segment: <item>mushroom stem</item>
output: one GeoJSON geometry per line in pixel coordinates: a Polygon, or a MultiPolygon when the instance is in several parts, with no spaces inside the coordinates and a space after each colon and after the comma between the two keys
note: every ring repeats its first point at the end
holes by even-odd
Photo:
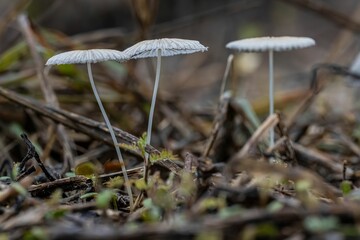
{"type": "Polygon", "coordinates": [[[122,169],[123,175],[125,181],[125,185],[127,192],[129,196],[130,206],[131,211],[133,207],[133,197],[131,187],[127,173],[125,165],[116,137],[111,124],[108,118],[105,110],[103,106],[100,98],[94,81],[93,78],[91,66],[91,63],[88,62],[87,65],[88,75],[91,85],[94,94],[97,102],[100,109],[105,122],[110,134],[115,147],[116,152],[122,169]]]}
{"type": "MultiPolygon", "coordinates": [[[[272,115],[274,112],[274,92],[273,88],[274,82],[274,78],[273,73],[274,75],[273,68],[273,50],[269,50],[269,115],[272,115]]],[[[274,128],[270,128],[270,147],[274,146],[274,128]]]]}
{"type": "Polygon", "coordinates": [[[227,59],[227,63],[224,74],[222,81],[220,92],[220,99],[221,97],[225,91],[226,85],[230,70],[232,62],[233,62],[234,55],[232,54],[230,54],[227,59]]]}
{"type": "MultiPolygon", "coordinates": [[[[149,116],[147,132],[146,144],[150,144],[151,140],[151,136],[153,119],[154,111],[155,107],[156,99],[159,83],[161,66],[161,49],[158,49],[157,61],[156,76],[153,92],[151,106],[149,116]]],[[[146,152],[146,159],[148,158],[148,154],[146,152]]]]}

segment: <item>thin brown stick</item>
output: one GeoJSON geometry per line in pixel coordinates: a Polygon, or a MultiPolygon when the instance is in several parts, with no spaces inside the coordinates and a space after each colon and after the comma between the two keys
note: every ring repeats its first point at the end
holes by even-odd
{"type": "MultiPolygon", "coordinates": [[[[113,146],[113,143],[109,137],[108,130],[104,124],[79,115],[74,113],[44,105],[38,102],[23,97],[13,92],[0,87],[0,95],[20,105],[28,108],[43,116],[63,125],[75,130],[83,133],[90,136],[95,139],[102,141],[111,146],[113,146]]],[[[131,134],[118,128],[114,127],[113,128],[117,137],[127,144],[136,146],[139,139],[131,134]]],[[[180,173],[181,169],[179,166],[169,159],[163,159],[165,160],[156,161],[155,164],[158,164],[168,169],[176,174],[180,173]]],[[[150,145],[147,145],[145,149],[149,154],[155,153],[159,155],[160,151],[150,145]]],[[[131,152],[134,154],[141,155],[137,152],[131,152]]],[[[122,148],[126,150],[126,148],[122,148]]]]}
{"type": "MultiPolygon", "coordinates": [[[[22,14],[18,17],[18,22],[21,28],[21,29],[30,49],[31,54],[35,64],[38,78],[40,81],[40,85],[46,102],[50,105],[58,109],[59,103],[55,93],[48,79],[45,75],[44,70],[44,63],[42,58],[38,52],[36,47],[38,44],[35,39],[32,32],[26,15],[22,14]]],[[[74,159],[70,143],[70,139],[63,125],[59,124],[57,127],[57,132],[59,136],[59,140],[63,147],[64,151],[64,165],[63,169],[66,171],[74,167],[74,159]]]]}
{"type": "Polygon", "coordinates": [[[38,78],[39,79],[42,92],[44,95],[45,101],[49,104],[55,107],[59,107],[59,103],[56,96],[54,91],[50,83],[46,77],[44,73],[44,63],[42,58],[38,52],[37,49],[38,44],[35,39],[28,20],[26,15],[22,14],[18,16],[18,22],[22,32],[29,47],[31,55],[34,61],[38,78]]]}
{"type": "Polygon", "coordinates": [[[359,157],[360,157],[360,147],[355,143],[353,141],[350,137],[343,133],[343,132],[340,128],[336,128],[331,130],[330,131],[338,135],[341,141],[355,154],[359,157]]]}
{"type": "Polygon", "coordinates": [[[278,124],[279,122],[279,118],[278,114],[273,114],[268,117],[258,128],[244,146],[231,158],[230,162],[237,161],[242,158],[246,156],[247,155],[249,151],[267,131],[268,129],[272,128],[278,124]]]}
{"type": "MultiPolygon", "coordinates": [[[[307,147],[305,147],[299,144],[292,142],[292,145],[298,157],[299,164],[301,164],[301,161],[305,161],[305,159],[309,159],[309,162],[310,160],[312,164],[317,164],[328,170],[333,173],[341,174],[343,169],[343,168],[342,164],[333,162],[333,161],[322,154],[318,151],[314,149],[307,147]]],[[[352,169],[348,168],[347,171],[347,176],[353,176],[354,172],[352,169]]]]}
{"type": "Polygon", "coordinates": [[[83,176],[74,176],[76,177],[64,178],[55,180],[55,181],[43,183],[37,185],[33,185],[29,187],[28,191],[34,196],[39,197],[43,197],[48,196],[57,189],[62,189],[64,192],[82,189],[84,190],[88,188],[88,187],[92,185],[92,183],[91,179],[89,179],[83,176]]]}
{"type": "Polygon", "coordinates": [[[17,15],[27,7],[30,1],[28,0],[19,0],[17,1],[13,1],[13,6],[9,8],[6,12],[1,14],[0,23],[0,36],[2,35],[9,23],[15,19],[17,15]]]}
{"type": "Polygon", "coordinates": [[[212,130],[211,134],[207,141],[205,149],[202,155],[203,158],[207,158],[214,144],[219,132],[221,127],[222,127],[224,122],[226,118],[227,113],[230,100],[231,100],[231,96],[223,96],[220,100],[218,106],[216,115],[214,119],[212,130]]]}
{"type": "MultiPolygon", "coordinates": [[[[1,203],[7,200],[12,197],[17,196],[19,193],[16,189],[10,186],[10,187],[0,192],[0,203],[1,203]]],[[[30,175],[26,177],[19,181],[20,185],[26,189],[31,185],[34,179],[34,176],[30,175]]]]}

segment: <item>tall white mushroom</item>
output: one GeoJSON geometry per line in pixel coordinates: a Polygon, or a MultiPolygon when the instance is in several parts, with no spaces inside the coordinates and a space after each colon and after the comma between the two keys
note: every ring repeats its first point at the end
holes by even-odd
{"type": "MultiPolygon", "coordinates": [[[[226,49],[227,48],[241,52],[260,52],[269,51],[269,115],[274,114],[273,79],[273,52],[282,51],[286,51],[314,46],[315,42],[313,39],[305,37],[294,37],[284,36],[282,37],[264,37],[252,38],[240,40],[230,42],[226,45],[226,49]]],[[[274,146],[274,130],[273,127],[270,131],[270,146],[274,146]]]]}
{"type": "Polygon", "coordinates": [[[130,204],[130,208],[132,209],[133,203],[133,197],[130,183],[128,177],[125,165],[120,149],[119,144],[117,140],[111,124],[108,118],[105,110],[103,106],[95,84],[92,73],[91,63],[95,63],[100,62],[111,60],[121,62],[125,61],[129,59],[128,55],[122,52],[116,50],[108,49],[93,49],[89,50],[77,50],[61,53],[50,58],[46,63],[46,65],[76,64],[87,64],[88,75],[94,95],[102,114],[104,120],[111,136],[122,170],[128,195],[129,195],[130,204]]]}
{"type": "Polygon", "coordinates": [[[146,144],[150,144],[151,138],[152,125],[156,99],[160,76],[161,62],[161,57],[166,56],[171,56],[183,54],[189,54],[197,52],[202,52],[207,51],[207,47],[204,46],[197,41],[193,40],[180,39],[174,38],[162,38],[164,39],[146,40],[138,43],[123,51],[133,59],[153,57],[157,57],[157,63],[155,83],[152,98],[151,106],[150,110],[148,123],[146,144]]]}

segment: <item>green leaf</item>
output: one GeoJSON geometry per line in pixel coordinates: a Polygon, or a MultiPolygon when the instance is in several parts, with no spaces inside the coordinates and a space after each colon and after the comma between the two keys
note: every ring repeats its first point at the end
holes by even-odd
{"type": "Polygon", "coordinates": [[[220,218],[224,218],[223,219],[234,216],[239,215],[240,215],[243,210],[239,205],[233,205],[231,206],[222,208],[221,210],[220,208],[219,214],[220,218]]]}
{"type": "Polygon", "coordinates": [[[153,203],[152,199],[148,198],[144,200],[143,201],[143,205],[145,209],[146,210],[142,213],[142,217],[144,221],[149,222],[155,222],[161,220],[161,212],[162,212],[160,208],[154,204],[153,203]]]}
{"type": "Polygon", "coordinates": [[[226,205],[225,199],[223,198],[222,198],[209,197],[204,199],[199,203],[199,210],[202,212],[204,212],[208,210],[221,209],[225,207],[226,205]]]}
{"type": "Polygon", "coordinates": [[[24,240],[44,240],[49,239],[46,232],[44,228],[38,227],[34,227],[32,228],[26,232],[25,233],[23,237],[24,240]]]}
{"type": "Polygon", "coordinates": [[[25,132],[24,128],[19,124],[17,123],[11,123],[9,126],[8,130],[13,134],[16,136],[19,136],[25,132]]]}
{"type": "Polygon", "coordinates": [[[151,198],[147,198],[143,200],[143,206],[146,208],[150,208],[154,206],[151,198]]]}
{"type": "Polygon", "coordinates": [[[11,177],[7,176],[1,176],[0,179],[0,181],[7,181],[11,180],[11,177]]]}
{"type": "Polygon", "coordinates": [[[61,189],[58,189],[52,193],[48,202],[49,205],[55,205],[59,203],[62,198],[63,192],[61,189]]]}
{"type": "Polygon", "coordinates": [[[311,185],[312,185],[310,181],[306,180],[299,180],[298,182],[297,180],[295,187],[297,191],[301,192],[306,191],[311,189],[311,185]]]}
{"type": "Polygon", "coordinates": [[[141,179],[137,179],[135,182],[135,187],[139,190],[146,190],[148,187],[146,183],[144,178],[139,178],[141,179]]]}
{"type": "Polygon", "coordinates": [[[277,201],[275,201],[271,202],[267,207],[267,209],[270,213],[274,213],[280,211],[284,206],[281,202],[277,201]]]}
{"type": "Polygon", "coordinates": [[[12,184],[11,182],[11,187],[15,190],[21,195],[24,196],[26,196],[28,192],[27,191],[21,184],[17,182],[13,182],[12,184]]]}
{"type": "Polygon", "coordinates": [[[150,159],[151,163],[157,162],[158,161],[167,159],[170,160],[178,160],[178,156],[173,154],[172,151],[164,149],[165,150],[163,150],[158,154],[154,153],[150,155],[150,159]]]}
{"type": "Polygon", "coordinates": [[[251,130],[254,131],[260,126],[260,121],[257,115],[253,109],[250,103],[247,99],[243,98],[239,98],[241,99],[236,99],[236,101],[242,108],[245,114],[250,121],[253,127],[254,126],[255,128],[251,130]]]}
{"type": "Polygon", "coordinates": [[[76,176],[75,172],[66,172],[65,175],[65,177],[75,177],[76,176]]]}
{"type": "Polygon", "coordinates": [[[350,181],[344,180],[343,182],[342,180],[340,187],[342,191],[343,195],[348,195],[352,190],[352,182],[350,181]]]}
{"type": "Polygon", "coordinates": [[[124,183],[124,179],[122,177],[118,176],[117,177],[111,178],[106,182],[105,183],[106,187],[109,188],[120,188],[124,183]]]}
{"type": "Polygon", "coordinates": [[[327,231],[333,230],[339,227],[339,222],[337,217],[330,216],[326,217],[312,216],[310,216],[305,218],[303,223],[306,230],[307,230],[314,233],[328,232],[327,231]]]}
{"type": "Polygon", "coordinates": [[[207,231],[202,231],[198,233],[195,239],[196,240],[219,240],[223,239],[223,235],[222,235],[221,231],[217,230],[209,230],[207,231]]]}
{"type": "Polygon", "coordinates": [[[84,199],[93,198],[97,196],[99,194],[95,192],[89,192],[91,193],[86,193],[80,196],[80,199],[84,199]]]}
{"type": "Polygon", "coordinates": [[[258,236],[267,237],[267,238],[271,237],[271,238],[275,237],[279,235],[279,232],[277,228],[274,224],[270,223],[266,223],[258,225],[256,231],[258,236]]]}
{"type": "Polygon", "coordinates": [[[13,65],[16,63],[18,63],[20,58],[28,53],[28,49],[27,46],[24,41],[21,41],[3,53],[0,57],[0,72],[2,72],[7,70],[13,65]]]}
{"type": "Polygon", "coordinates": [[[358,141],[360,140],[360,124],[356,125],[357,126],[353,129],[352,133],[352,137],[356,138],[357,142],[358,141]]]}
{"type": "Polygon", "coordinates": [[[146,143],[147,133],[143,133],[141,137],[139,139],[137,143],[137,145],[143,157],[145,157],[145,153],[146,153],[145,149],[146,147],[146,143]]]}
{"type": "Polygon", "coordinates": [[[18,162],[14,164],[12,169],[11,176],[12,174],[12,179],[16,179],[19,173],[19,165],[20,163],[18,162]]]}
{"type": "Polygon", "coordinates": [[[0,240],[10,240],[10,237],[9,237],[8,233],[0,233],[0,240]]]}
{"type": "Polygon", "coordinates": [[[68,210],[62,209],[54,209],[56,210],[52,210],[48,211],[45,215],[45,218],[49,220],[54,220],[63,218],[66,215],[67,211],[68,210]]]}
{"type": "Polygon", "coordinates": [[[114,197],[116,197],[116,196],[112,190],[106,189],[105,189],[97,195],[96,202],[96,206],[101,209],[105,209],[109,207],[110,204],[114,197]]]}
{"type": "Polygon", "coordinates": [[[120,143],[119,146],[123,149],[130,151],[134,151],[134,152],[138,151],[138,146],[132,144],[120,143]]]}
{"type": "Polygon", "coordinates": [[[181,176],[181,182],[179,190],[179,194],[184,197],[187,198],[191,197],[195,192],[196,190],[196,184],[194,180],[194,176],[190,173],[186,172],[183,172],[181,176]]]}

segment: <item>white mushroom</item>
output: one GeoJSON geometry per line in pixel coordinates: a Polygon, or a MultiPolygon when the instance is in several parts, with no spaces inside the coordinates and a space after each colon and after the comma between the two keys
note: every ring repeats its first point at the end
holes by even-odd
{"type": "MultiPolygon", "coordinates": [[[[284,36],[282,37],[262,37],[245,39],[241,40],[233,41],[227,44],[226,47],[227,48],[241,52],[258,52],[269,51],[269,115],[274,114],[274,108],[273,85],[273,51],[285,51],[309,47],[315,45],[315,41],[313,39],[304,37],[294,37],[284,36]]],[[[273,127],[270,131],[270,146],[274,146],[274,130],[273,127]]]]}
{"type": "Polygon", "coordinates": [[[108,49],[93,49],[89,50],[77,50],[61,53],[50,58],[45,65],[75,64],[87,64],[88,75],[91,85],[92,89],[101,112],[114,144],[115,148],[122,170],[128,195],[130,200],[130,206],[132,209],[133,203],[133,197],[132,192],[127,173],[124,161],[114,132],[111,124],[108,118],[105,110],[103,106],[95,84],[92,73],[91,63],[95,63],[100,62],[111,60],[121,62],[125,61],[129,59],[128,55],[122,52],[116,50],[108,49]]]}
{"type": "MultiPolygon", "coordinates": [[[[155,106],[156,99],[160,76],[161,62],[161,56],[172,56],[182,54],[189,54],[197,52],[202,52],[207,51],[207,47],[204,46],[197,41],[193,40],[180,39],[174,38],[162,38],[164,39],[146,40],[138,43],[130,47],[123,52],[130,56],[133,59],[153,57],[157,57],[157,61],[156,76],[151,105],[149,116],[146,144],[150,144],[151,138],[152,125],[153,117],[155,106]]],[[[146,160],[148,157],[146,155],[146,160]]]]}

